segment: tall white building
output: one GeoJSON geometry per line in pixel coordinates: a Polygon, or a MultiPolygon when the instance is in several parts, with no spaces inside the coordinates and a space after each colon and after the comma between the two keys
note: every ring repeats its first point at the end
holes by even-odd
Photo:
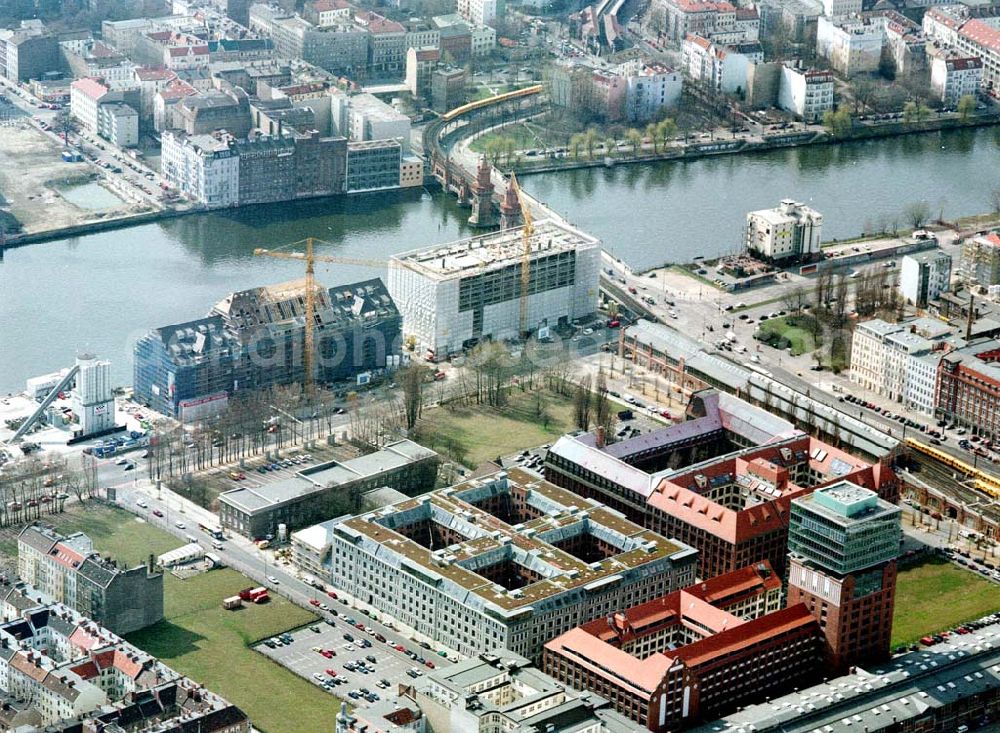
{"type": "Polygon", "coordinates": [[[495,25],[498,13],[498,0],[458,0],[457,5],[457,11],[460,15],[471,23],[479,25],[487,25],[491,26],[495,25]]]}
{"type": "Polygon", "coordinates": [[[72,82],[70,86],[70,109],[72,116],[76,118],[87,131],[97,134],[98,126],[98,109],[100,102],[109,92],[109,88],[98,79],[90,78],[84,78],[72,82]]]}
{"type": "Polygon", "coordinates": [[[940,250],[936,250],[905,255],[901,262],[899,287],[901,293],[908,303],[924,309],[929,301],[936,300],[941,294],[949,289],[952,266],[951,256],[940,250]]]}
{"type": "Polygon", "coordinates": [[[970,95],[975,96],[981,86],[983,74],[983,60],[978,57],[955,57],[935,56],[931,64],[931,89],[944,105],[954,107],[963,96],[970,95]]]}
{"type": "MultiPolygon", "coordinates": [[[[389,269],[389,291],[403,316],[403,336],[414,336],[421,346],[443,356],[488,338],[495,340],[518,338],[520,334],[520,298],[523,243],[521,226],[428,249],[417,250],[393,256],[389,269]]],[[[533,332],[592,314],[596,310],[600,268],[600,246],[598,240],[561,222],[542,220],[535,223],[531,243],[529,292],[525,328],[533,332]]]]}
{"type": "Polygon", "coordinates": [[[683,80],[679,72],[661,65],[645,65],[627,77],[626,102],[626,118],[631,122],[647,122],[655,117],[662,108],[676,107],[681,97],[683,80]]]}
{"type": "Polygon", "coordinates": [[[804,204],[785,198],[777,208],[748,212],[746,226],[746,245],[750,253],[771,261],[781,261],[790,259],[809,260],[819,255],[820,251],[823,218],[820,213],[804,204]]]}
{"type": "Polygon", "coordinates": [[[792,112],[805,121],[813,122],[821,119],[826,111],[833,109],[834,103],[834,78],[832,72],[825,70],[801,70],[785,65],[782,69],[779,83],[778,106],[783,109],[792,112]]]}
{"type": "Polygon", "coordinates": [[[884,387],[885,379],[886,349],[885,342],[888,337],[902,329],[902,325],[889,323],[881,319],[873,319],[856,324],[852,337],[850,379],[864,388],[881,394],[884,387]]]}
{"type": "Polygon", "coordinates": [[[862,0],[823,0],[823,11],[825,16],[832,18],[843,18],[862,12],[862,0]]]}
{"type": "Polygon", "coordinates": [[[239,156],[230,147],[228,137],[221,134],[188,136],[179,131],[167,131],[162,134],[161,171],[166,179],[184,193],[209,208],[233,206],[238,203],[239,189],[239,156]]]}
{"type": "Polygon", "coordinates": [[[819,56],[827,60],[832,68],[843,76],[848,77],[861,73],[877,71],[881,60],[882,49],[885,38],[885,20],[881,17],[854,17],[843,19],[833,19],[822,16],[817,21],[816,49],[819,56]]]}
{"type": "Polygon", "coordinates": [[[382,140],[397,140],[406,152],[409,148],[411,122],[409,117],[401,113],[391,106],[371,94],[364,93],[352,95],[338,94],[331,97],[332,116],[339,134],[355,142],[382,140]]]}
{"type": "Polygon", "coordinates": [[[71,401],[73,409],[79,420],[81,434],[85,436],[94,434],[114,427],[115,415],[114,397],[111,382],[111,367],[110,362],[98,359],[91,354],[80,354],[75,361],[79,369],[76,378],[76,385],[71,393],[71,401]]]}

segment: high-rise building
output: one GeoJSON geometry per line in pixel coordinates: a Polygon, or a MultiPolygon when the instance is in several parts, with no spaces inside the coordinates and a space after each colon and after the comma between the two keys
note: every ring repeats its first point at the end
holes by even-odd
{"type": "Polygon", "coordinates": [[[78,416],[81,436],[92,435],[114,427],[115,414],[114,397],[111,384],[110,362],[97,359],[91,354],[79,354],[76,363],[79,369],[76,379],[76,386],[71,394],[74,412],[78,416]]]}
{"type": "Polygon", "coordinates": [[[842,673],[854,665],[881,661],[889,657],[896,578],[896,563],[901,537],[900,508],[882,499],[874,492],[847,481],[842,481],[792,501],[789,525],[789,563],[788,604],[805,603],[825,634],[829,667],[833,672],[842,673]]]}

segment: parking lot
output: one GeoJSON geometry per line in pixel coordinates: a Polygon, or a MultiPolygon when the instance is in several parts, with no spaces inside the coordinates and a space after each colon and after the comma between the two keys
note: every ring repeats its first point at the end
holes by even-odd
{"type": "Polygon", "coordinates": [[[449,660],[411,642],[405,643],[398,638],[386,638],[383,627],[363,615],[329,599],[336,607],[323,614],[326,621],[263,641],[257,645],[256,650],[292,671],[355,705],[366,706],[379,700],[388,689],[392,695],[400,683],[406,682],[427,672],[433,667],[448,665],[449,660]]]}

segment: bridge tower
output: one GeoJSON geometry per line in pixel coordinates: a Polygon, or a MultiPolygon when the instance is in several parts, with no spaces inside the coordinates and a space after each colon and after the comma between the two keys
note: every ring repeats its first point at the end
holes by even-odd
{"type": "Polygon", "coordinates": [[[523,221],[520,202],[513,185],[508,184],[499,205],[500,211],[500,229],[504,230],[517,227],[521,225],[523,221]]]}
{"type": "Polygon", "coordinates": [[[492,199],[494,188],[491,178],[492,168],[484,156],[480,159],[476,176],[471,185],[472,203],[472,212],[468,221],[471,226],[481,228],[488,228],[497,226],[497,219],[496,210],[492,199]]]}

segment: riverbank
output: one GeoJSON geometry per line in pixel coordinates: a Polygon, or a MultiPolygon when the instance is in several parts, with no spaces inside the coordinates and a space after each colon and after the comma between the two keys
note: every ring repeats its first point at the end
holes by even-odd
{"type": "Polygon", "coordinates": [[[765,152],[778,149],[816,145],[834,145],[853,142],[1000,125],[1000,112],[988,115],[980,115],[964,121],[954,117],[906,123],[899,121],[857,125],[845,134],[833,136],[822,129],[792,130],[765,136],[758,141],[742,137],[726,140],[719,139],[674,146],[656,152],[644,149],[634,152],[621,148],[613,155],[585,159],[580,157],[528,159],[521,157],[508,167],[519,176],[591,168],[611,167],[639,163],[698,160],[706,157],[744,153],[765,152]]]}

